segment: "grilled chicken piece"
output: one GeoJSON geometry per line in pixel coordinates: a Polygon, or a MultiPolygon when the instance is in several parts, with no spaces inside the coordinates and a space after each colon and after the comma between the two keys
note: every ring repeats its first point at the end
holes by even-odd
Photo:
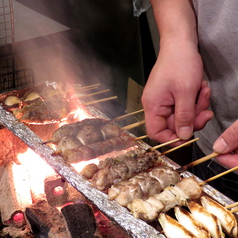
{"type": "Polygon", "coordinates": [[[60,122],[65,119],[69,116],[70,110],[69,103],[65,101],[34,101],[34,102],[28,105],[23,106],[21,109],[13,110],[13,114],[21,121],[26,123],[35,124],[44,124],[56,122],[60,122]]]}
{"type": "Polygon", "coordinates": [[[217,217],[214,215],[210,213],[202,206],[197,203],[189,200],[187,204],[190,211],[195,220],[199,221],[201,223],[207,228],[210,233],[212,238],[221,238],[225,237],[223,232],[222,231],[221,225],[217,217]]]}
{"type": "Polygon", "coordinates": [[[210,213],[216,216],[218,219],[221,225],[227,234],[231,237],[237,238],[238,236],[238,232],[237,221],[233,213],[228,210],[223,206],[219,203],[215,201],[211,198],[207,196],[202,196],[201,199],[202,206],[210,213]]]}
{"type": "Polygon", "coordinates": [[[160,212],[164,212],[169,210],[177,205],[185,205],[187,200],[188,199],[193,198],[193,199],[201,197],[202,190],[196,180],[192,177],[188,178],[184,178],[179,182],[175,185],[172,185],[168,187],[162,192],[149,197],[147,200],[137,199],[134,200],[126,206],[136,218],[140,218],[144,220],[152,220],[156,218],[160,212]]]}
{"type": "Polygon", "coordinates": [[[179,182],[181,176],[176,171],[171,168],[167,166],[160,166],[162,167],[155,168],[149,173],[144,172],[137,175],[133,177],[128,181],[124,181],[114,185],[112,185],[108,192],[108,194],[111,199],[115,198],[118,203],[123,206],[127,206],[131,201],[137,198],[143,199],[147,199],[149,196],[160,193],[163,189],[171,184],[175,184],[179,182]],[[132,194],[131,187],[136,188],[137,186],[136,194],[132,194]],[[141,191],[139,194],[137,191],[141,191]]]}
{"type": "Polygon", "coordinates": [[[64,153],[65,151],[65,150],[69,149],[73,149],[78,148],[82,146],[82,144],[76,137],[70,136],[65,136],[67,137],[63,137],[61,141],[59,143],[57,147],[57,150],[56,151],[64,153]]]}
{"type": "Polygon", "coordinates": [[[76,138],[84,145],[89,145],[87,144],[98,142],[103,140],[104,138],[102,132],[94,125],[87,125],[83,127],[77,132],[76,138]]]}
{"type": "Polygon", "coordinates": [[[207,228],[206,228],[199,222],[193,218],[190,212],[179,206],[176,206],[174,209],[176,218],[181,225],[185,227],[191,232],[198,238],[210,238],[211,236],[207,228]]]}
{"type": "MultiPolygon", "coordinates": [[[[74,123],[73,123],[61,126],[61,127],[54,131],[52,135],[50,140],[45,142],[45,143],[49,143],[58,144],[63,137],[67,136],[71,136],[78,137],[79,140],[80,138],[80,133],[78,136],[79,131],[84,127],[88,127],[87,126],[96,128],[96,130],[100,130],[103,135],[105,134],[104,130],[102,133],[101,128],[102,128],[107,124],[112,124],[111,122],[104,119],[98,118],[88,118],[74,123]]],[[[121,131],[119,127],[116,125],[119,129],[121,131]]],[[[107,138],[109,137],[111,136],[107,136],[107,138]]],[[[86,130],[88,128],[84,129],[86,130]]]]}
{"type": "Polygon", "coordinates": [[[113,184],[126,180],[138,173],[144,171],[161,163],[161,161],[157,153],[153,152],[147,153],[143,152],[136,154],[133,152],[129,152],[125,154],[127,155],[123,155],[114,159],[107,159],[98,165],[100,170],[94,175],[91,181],[96,188],[100,190],[104,190],[109,188],[113,184]]]}
{"type": "Polygon", "coordinates": [[[161,213],[158,218],[159,221],[167,238],[197,238],[191,232],[175,220],[175,219],[164,213],[161,213]]]}
{"type": "Polygon", "coordinates": [[[116,150],[120,150],[128,148],[136,145],[136,141],[132,137],[127,134],[122,134],[121,136],[102,141],[101,141],[73,149],[66,149],[62,155],[67,163],[69,164],[73,163],[77,163],[81,161],[89,160],[116,150]]]}

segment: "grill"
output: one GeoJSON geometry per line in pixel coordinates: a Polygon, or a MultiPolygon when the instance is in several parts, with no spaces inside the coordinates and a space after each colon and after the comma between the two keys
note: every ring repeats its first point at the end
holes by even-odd
{"type": "MultiPolygon", "coordinates": [[[[71,237],[78,237],[78,234],[86,229],[92,229],[92,234],[95,232],[94,221],[95,218],[102,237],[129,238],[129,237],[144,238],[165,237],[161,231],[155,224],[151,224],[135,218],[131,215],[129,211],[108,198],[106,194],[92,187],[91,183],[78,173],[70,166],[65,164],[64,160],[58,155],[48,146],[42,143],[59,125],[26,125],[20,122],[9,112],[8,112],[0,105],[0,133],[1,137],[0,142],[2,146],[7,145],[7,150],[1,150],[0,157],[5,159],[10,162],[9,171],[18,154],[30,148],[57,173],[52,176],[47,178],[44,182],[46,192],[43,196],[47,201],[37,200],[38,198],[34,197],[35,200],[32,206],[28,204],[21,209],[26,209],[25,213],[27,217],[28,221],[31,225],[32,237],[48,237],[51,228],[58,229],[55,233],[62,237],[66,237],[64,229],[70,230],[71,237]],[[62,208],[61,212],[56,212],[54,207],[58,207],[70,200],[72,204],[62,208]],[[59,195],[52,194],[51,188],[59,188],[63,189],[58,191],[59,195]],[[80,221],[89,226],[85,227],[74,226],[80,221]],[[81,212],[85,212],[83,218],[92,218],[85,222],[80,215],[81,212]],[[74,215],[77,219],[70,219],[74,215]],[[88,203],[93,210],[89,209],[88,203]],[[60,224],[61,220],[64,225],[60,224]]],[[[22,69],[17,66],[15,51],[14,30],[14,19],[12,5],[12,0],[0,0],[0,7],[0,89],[1,93],[0,98],[0,102],[8,95],[14,94],[21,95],[28,90],[36,87],[32,69],[22,69]]],[[[208,185],[205,185],[202,190],[217,201],[223,204],[230,204],[234,202],[208,185]]],[[[21,216],[21,212],[13,209],[13,215],[10,220],[9,227],[13,232],[15,228],[21,230],[22,224],[17,221],[12,221],[16,216],[21,216]]],[[[109,120],[108,116],[94,107],[88,106],[87,109],[92,117],[98,117],[109,120]]],[[[165,156],[162,156],[163,163],[178,169],[179,165],[165,156]]],[[[144,142],[138,142],[141,148],[146,150],[152,147],[144,142]]],[[[188,171],[181,174],[185,177],[193,176],[188,171]]],[[[25,183],[27,178],[22,176],[18,179],[25,183]]],[[[5,175],[6,180],[10,178],[10,173],[5,175]]],[[[132,133],[128,133],[133,137],[135,137],[132,133]]],[[[89,237],[96,237],[93,235],[89,237]]]]}

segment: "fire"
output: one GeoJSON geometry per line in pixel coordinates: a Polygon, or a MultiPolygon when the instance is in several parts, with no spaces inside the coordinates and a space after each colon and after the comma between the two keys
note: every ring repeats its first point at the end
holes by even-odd
{"type": "Polygon", "coordinates": [[[55,171],[39,156],[33,151],[29,148],[25,153],[19,154],[18,155],[18,159],[21,164],[24,165],[28,173],[30,182],[31,190],[35,197],[43,196],[44,192],[44,181],[46,177],[55,174],[55,171]]]}
{"type": "Polygon", "coordinates": [[[98,165],[99,163],[99,159],[97,158],[95,159],[94,159],[86,161],[82,161],[78,163],[72,163],[71,166],[74,167],[74,168],[79,174],[82,170],[86,165],[94,163],[94,164],[98,165]]]}

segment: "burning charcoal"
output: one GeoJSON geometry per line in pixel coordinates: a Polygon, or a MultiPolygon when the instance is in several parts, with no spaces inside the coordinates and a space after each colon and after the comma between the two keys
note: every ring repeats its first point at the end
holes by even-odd
{"type": "Polygon", "coordinates": [[[97,228],[96,223],[96,222],[92,208],[87,204],[83,203],[80,204],[77,204],[65,206],[61,211],[66,221],[68,230],[71,235],[72,238],[96,238],[95,233],[97,228]]]}
{"type": "Polygon", "coordinates": [[[24,166],[9,162],[5,167],[0,183],[0,207],[2,220],[3,224],[7,225],[12,224],[16,226],[20,226],[25,223],[25,220],[22,212],[25,210],[25,207],[31,205],[32,203],[29,180],[26,170],[24,166]]]}
{"type": "Polygon", "coordinates": [[[47,200],[49,204],[50,205],[54,207],[61,206],[68,202],[68,193],[67,189],[68,183],[64,180],[63,180],[61,176],[57,175],[53,175],[45,179],[44,185],[45,187],[45,192],[47,200]]]}
{"type": "Polygon", "coordinates": [[[26,208],[25,213],[27,219],[31,229],[35,237],[56,237],[69,238],[65,227],[65,223],[62,214],[56,209],[50,206],[49,206],[48,202],[43,200],[31,206],[26,208]]]}

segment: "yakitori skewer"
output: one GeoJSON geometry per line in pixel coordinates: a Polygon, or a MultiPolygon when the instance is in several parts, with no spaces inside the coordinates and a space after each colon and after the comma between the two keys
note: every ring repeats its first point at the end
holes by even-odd
{"type": "Polygon", "coordinates": [[[236,203],[233,203],[229,205],[226,206],[227,209],[232,209],[230,208],[237,207],[238,206],[238,202],[234,202],[236,203]]]}
{"type": "Polygon", "coordinates": [[[76,92],[77,99],[81,99],[87,97],[93,96],[103,93],[110,91],[110,89],[106,89],[101,91],[100,91],[89,94],[77,96],[77,94],[76,92]]]}
{"type": "Polygon", "coordinates": [[[144,109],[142,109],[129,113],[126,114],[115,118],[111,120],[116,121],[126,118],[124,117],[126,117],[139,113],[144,111],[144,109]]]}
{"type": "Polygon", "coordinates": [[[114,96],[110,97],[101,99],[88,102],[82,104],[86,105],[89,105],[101,102],[110,100],[115,99],[117,99],[117,96],[114,96]]]}
{"type": "Polygon", "coordinates": [[[186,165],[182,166],[176,170],[181,173],[181,172],[185,172],[184,171],[189,169],[195,166],[204,162],[217,156],[219,154],[215,152],[212,153],[206,156],[192,162],[186,165]]]}
{"type": "Polygon", "coordinates": [[[135,123],[122,127],[121,129],[125,131],[129,130],[141,125],[145,124],[145,120],[141,120],[143,121],[139,121],[135,123]]]}
{"type": "Polygon", "coordinates": [[[98,84],[94,84],[82,87],[76,88],[76,91],[79,91],[91,88],[96,88],[100,86],[100,83],[96,83],[98,84]]]}
{"type": "Polygon", "coordinates": [[[148,135],[142,135],[144,136],[136,137],[135,140],[140,140],[144,139],[148,137],[148,135]]]}
{"type": "Polygon", "coordinates": [[[208,182],[212,181],[225,175],[238,169],[238,166],[234,167],[217,175],[214,176],[206,180],[204,180],[204,181],[199,183],[200,186],[202,186],[206,184],[208,182]]]}
{"type": "Polygon", "coordinates": [[[182,140],[180,138],[176,138],[176,139],[163,143],[155,146],[151,148],[152,151],[162,147],[173,143],[182,140]]]}
{"type": "Polygon", "coordinates": [[[185,143],[173,148],[166,151],[160,154],[164,155],[174,151],[185,146],[190,144],[200,139],[198,138],[194,138],[196,139],[193,139],[189,141],[185,142],[185,143]]]}

